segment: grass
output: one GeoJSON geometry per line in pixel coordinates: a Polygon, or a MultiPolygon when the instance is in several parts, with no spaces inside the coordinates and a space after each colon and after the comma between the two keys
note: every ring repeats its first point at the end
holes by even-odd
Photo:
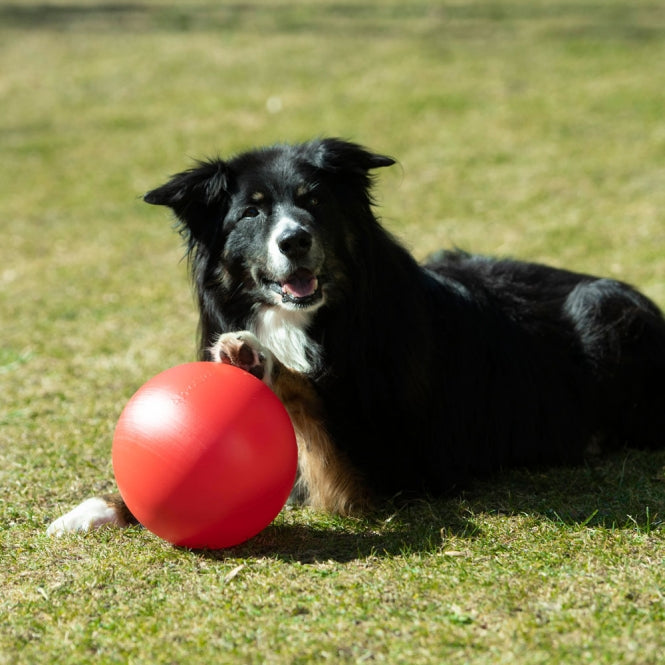
{"type": "Polygon", "coordinates": [[[0,5],[0,224],[0,304],[2,315],[0,346],[0,663],[493,663],[662,663],[665,610],[665,454],[629,452],[583,468],[500,474],[449,499],[390,506],[364,519],[338,519],[301,509],[287,510],[257,538],[231,551],[193,552],[172,548],[140,528],[47,539],[43,531],[50,520],[85,497],[113,489],[109,450],[115,420],[131,392],[161,369],[193,358],[196,320],[179,242],[165,213],[140,203],[140,195],[197,156],[233,152],[253,145],[329,134],[345,136],[397,157],[401,165],[381,174],[377,193],[385,223],[420,256],[442,245],[517,256],[626,279],[665,306],[665,9],[651,0],[403,2],[172,2],[17,1],[0,5]]]}

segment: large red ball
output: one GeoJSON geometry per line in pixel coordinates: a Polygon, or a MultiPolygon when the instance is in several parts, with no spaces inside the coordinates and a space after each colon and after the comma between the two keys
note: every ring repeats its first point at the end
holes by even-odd
{"type": "Polygon", "coordinates": [[[286,410],[272,391],[257,378],[233,366],[204,362],[193,362],[173,367],[152,378],[135,393],[121,414],[114,435],[112,452],[113,468],[119,490],[126,504],[138,521],[158,536],[178,546],[215,549],[236,545],[257,534],[275,518],[285,503],[295,479],[297,464],[297,448],[293,428],[286,410]]]}

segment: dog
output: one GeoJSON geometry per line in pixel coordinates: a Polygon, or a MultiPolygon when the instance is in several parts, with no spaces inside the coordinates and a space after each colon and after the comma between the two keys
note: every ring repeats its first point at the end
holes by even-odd
{"type": "MultiPolygon", "coordinates": [[[[328,138],[251,150],[226,161],[216,159],[200,162],[144,196],[146,202],[171,208],[186,242],[200,315],[199,359],[238,365],[265,381],[282,400],[292,419],[298,442],[298,476],[291,498],[318,509],[346,515],[365,510],[383,497],[444,494],[461,489],[468,480],[510,467],[533,467],[580,463],[588,453],[628,446],[656,449],[665,443],[665,320],[655,303],[625,283],[531,263],[473,255],[457,250],[437,252],[422,265],[379,223],[372,198],[373,171],[394,164],[393,159],[340,139],[328,138]]],[[[110,523],[125,525],[133,520],[119,495],[88,500],[52,524],[49,531],[56,533],[110,523]]]]}

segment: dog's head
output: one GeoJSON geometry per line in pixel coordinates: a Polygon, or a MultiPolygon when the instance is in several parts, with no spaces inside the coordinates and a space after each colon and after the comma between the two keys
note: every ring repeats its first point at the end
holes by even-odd
{"type": "Polygon", "coordinates": [[[194,259],[194,270],[199,291],[205,290],[223,307],[233,307],[234,303],[246,309],[259,306],[279,307],[288,310],[313,311],[335,296],[336,286],[346,258],[354,249],[354,233],[350,233],[349,226],[361,223],[364,216],[372,224],[369,190],[371,169],[394,164],[392,158],[372,153],[355,144],[336,139],[323,139],[295,145],[279,145],[244,153],[228,161],[216,159],[199,163],[192,169],[176,175],[164,185],[145,194],[147,203],[169,206],[175,212],[194,259]]]}

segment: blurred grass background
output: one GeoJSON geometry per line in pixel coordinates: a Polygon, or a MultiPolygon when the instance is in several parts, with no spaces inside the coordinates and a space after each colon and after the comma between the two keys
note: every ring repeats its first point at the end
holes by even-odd
{"type": "Polygon", "coordinates": [[[48,1],[18,0],[0,4],[0,407],[0,533],[2,540],[0,662],[432,662],[659,662],[665,643],[659,623],[663,618],[662,455],[629,455],[596,469],[507,476],[455,501],[434,502],[374,520],[336,520],[294,510],[246,548],[205,558],[173,550],[141,531],[48,541],[42,534],[48,521],[88,495],[113,489],[109,452],[114,422],[131,392],[158,370],[194,358],[196,318],[180,242],[166,213],[141,203],[141,194],[198,157],[235,152],[261,144],[335,134],[398,158],[399,166],[381,172],[376,193],[383,221],[420,257],[442,245],[537,260],[628,280],[665,306],[665,6],[652,0],[336,1],[48,1]]]}

